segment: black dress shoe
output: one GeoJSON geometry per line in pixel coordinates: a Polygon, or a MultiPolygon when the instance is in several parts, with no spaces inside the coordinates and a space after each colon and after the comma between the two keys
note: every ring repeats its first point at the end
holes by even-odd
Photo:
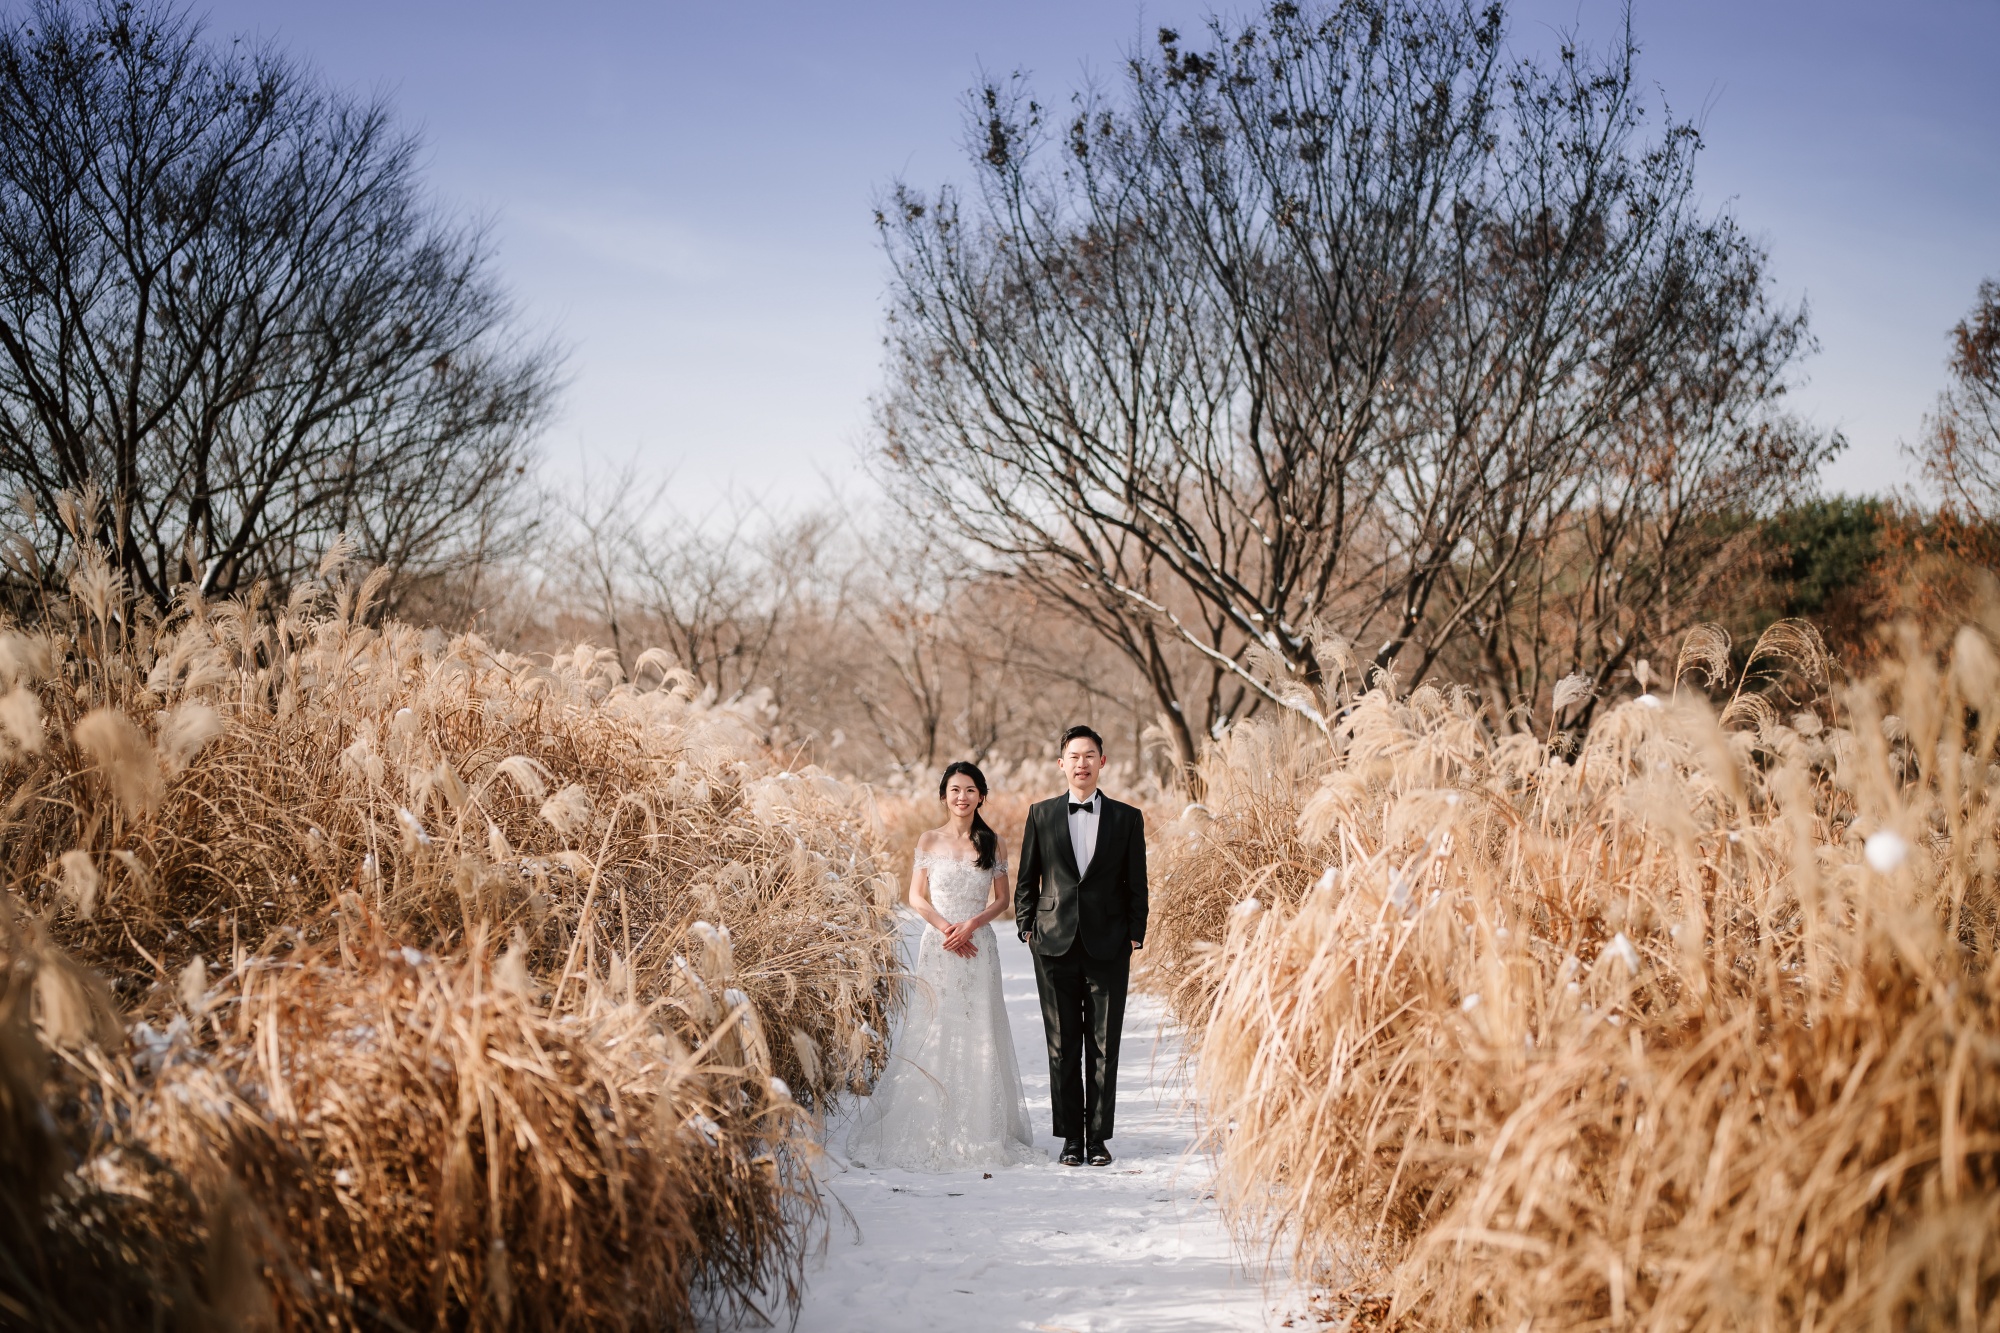
{"type": "Polygon", "coordinates": [[[1104,1143],[1090,1143],[1087,1150],[1087,1160],[1090,1166],[1105,1166],[1111,1163],[1112,1157],[1104,1143]]]}
{"type": "Polygon", "coordinates": [[[1084,1159],[1084,1148],[1080,1141],[1073,1139],[1069,1139],[1065,1141],[1059,1160],[1059,1164],[1067,1166],[1082,1166],[1084,1159]]]}

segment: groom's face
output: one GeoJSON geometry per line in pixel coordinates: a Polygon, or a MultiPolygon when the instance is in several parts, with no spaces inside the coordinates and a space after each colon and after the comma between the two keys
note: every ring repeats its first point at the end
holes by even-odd
{"type": "Polygon", "coordinates": [[[1087,738],[1076,738],[1065,745],[1060,760],[1060,766],[1072,789],[1080,793],[1094,791],[1104,765],[1104,757],[1096,745],[1087,738]]]}

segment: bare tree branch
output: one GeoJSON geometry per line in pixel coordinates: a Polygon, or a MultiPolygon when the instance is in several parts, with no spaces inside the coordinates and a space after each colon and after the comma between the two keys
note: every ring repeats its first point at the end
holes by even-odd
{"type": "Polygon", "coordinates": [[[977,548],[1123,652],[1150,683],[1186,763],[1199,736],[1260,705],[1304,706],[1251,660],[1267,653],[1290,679],[1319,686],[1315,622],[1371,644],[1373,664],[1421,680],[1454,645],[1493,631],[1553,536],[1616,490],[1637,420],[1675,419],[1674,485],[1706,493],[1703,468],[1727,468],[1803,341],[1802,317],[1766,306],[1761,258],[1724,219],[1700,216],[1693,191],[1694,130],[1674,123],[1643,141],[1630,40],[1598,60],[1567,46],[1552,68],[1504,60],[1500,11],[1437,0],[1311,9],[1276,3],[1257,25],[1212,24],[1202,52],[1163,30],[1156,53],[1131,60],[1120,96],[1084,95],[1059,129],[1019,83],[984,87],[971,104],[976,183],[969,193],[898,188],[877,213],[891,258],[890,383],[878,407],[886,474],[912,516],[977,548]],[[1739,373],[1685,352],[1688,345],[1757,347],[1760,367],[1739,373]]]}
{"type": "Polygon", "coordinates": [[[165,608],[183,583],[227,595],[261,579],[290,583],[343,531],[355,538],[359,555],[414,581],[491,557],[516,538],[529,449],[556,390],[556,355],[516,333],[480,232],[440,218],[416,179],[417,140],[395,129],[386,107],[325,91],[307,70],[273,51],[211,45],[183,10],[44,3],[0,33],[0,477],[47,513],[61,493],[101,488],[101,540],[137,595],[165,608]]]}

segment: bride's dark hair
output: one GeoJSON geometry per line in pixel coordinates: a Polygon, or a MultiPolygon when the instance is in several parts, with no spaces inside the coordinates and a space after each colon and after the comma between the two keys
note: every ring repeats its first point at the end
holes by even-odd
{"type": "MultiPolygon", "coordinates": [[[[972,818],[971,837],[977,852],[976,865],[980,870],[994,868],[997,852],[997,834],[984,820],[976,808],[972,818]]],[[[939,787],[939,796],[942,801],[951,777],[962,774],[969,777],[976,787],[983,801],[989,793],[987,781],[979,768],[968,761],[956,761],[944,768],[939,787]]]]}

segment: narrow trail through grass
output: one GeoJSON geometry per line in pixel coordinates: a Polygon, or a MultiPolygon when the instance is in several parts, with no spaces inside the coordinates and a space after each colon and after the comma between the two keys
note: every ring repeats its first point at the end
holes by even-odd
{"type": "MultiPolygon", "coordinates": [[[[1213,1198],[1209,1158],[1193,1151],[1196,1129],[1180,1063],[1181,1041],[1158,1002],[1135,992],[1128,1008],[1121,1061],[1116,1162],[1109,1168],[1063,1168],[1053,1162],[1058,1141],[1043,1134],[1049,1162],[1005,1170],[931,1175],[849,1168],[840,1152],[847,1122],[833,1125],[825,1177],[831,1196],[831,1233],[823,1257],[807,1260],[807,1290],[797,1333],[900,1333],[904,1330],[1066,1330],[1075,1333],[1176,1330],[1261,1330],[1282,1323],[1283,1287],[1268,1292],[1232,1243],[1213,1198]]],[[[999,943],[1007,1004],[1033,1126],[1047,1130],[1049,1081],[1031,959],[1024,945],[1005,935],[999,943]]]]}

